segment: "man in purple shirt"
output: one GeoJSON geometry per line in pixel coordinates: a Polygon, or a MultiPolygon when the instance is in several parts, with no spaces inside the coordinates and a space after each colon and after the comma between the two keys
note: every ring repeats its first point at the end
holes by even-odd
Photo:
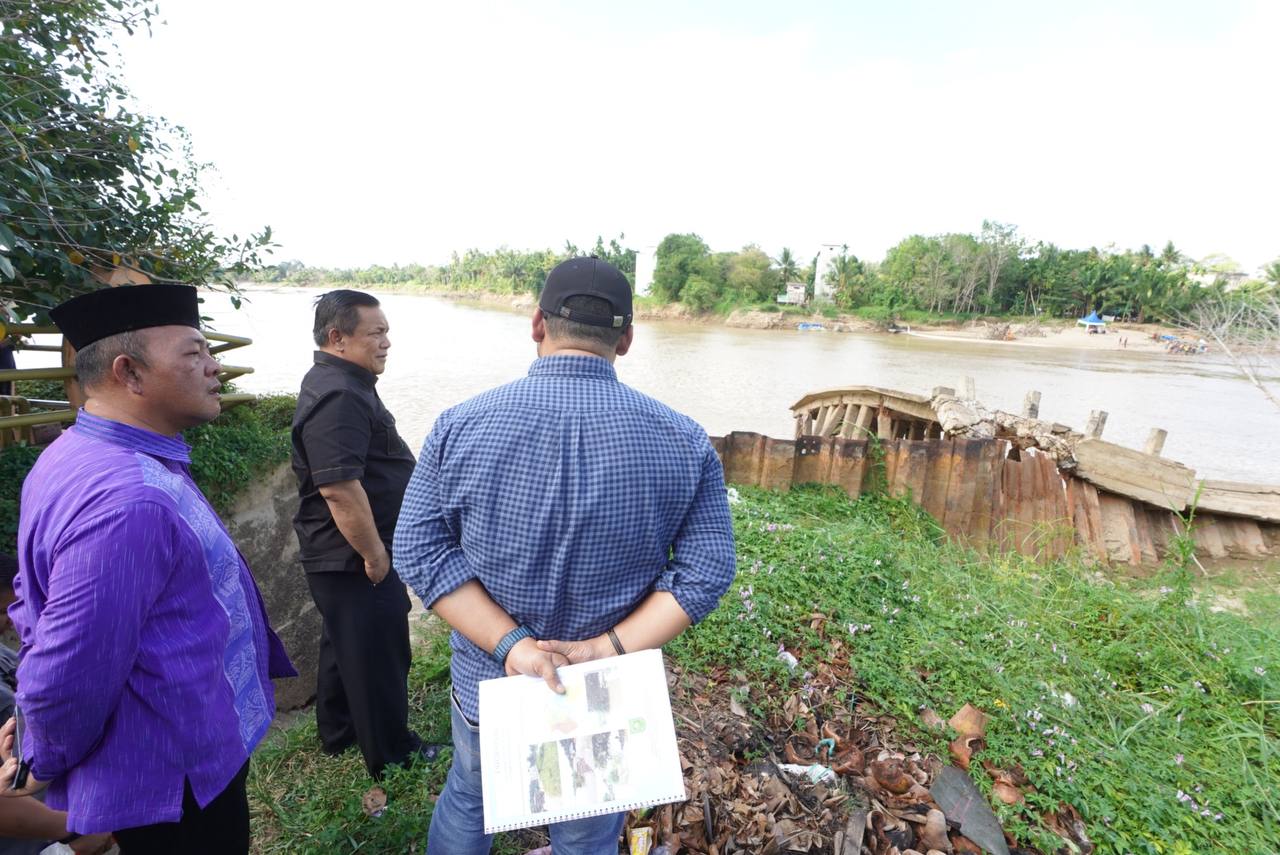
{"type": "MultiPolygon", "coordinates": [[[[9,612],[21,640],[18,705],[26,720],[17,753],[31,771],[24,794],[47,786],[49,806],[66,810],[68,830],[81,833],[113,831],[123,853],[248,853],[249,821],[245,784],[249,756],[267,731],[275,710],[271,677],[296,675],[268,620],[258,588],[227,531],[189,474],[190,457],[179,432],[213,419],[220,413],[218,367],[200,330],[195,288],[144,284],[83,294],[50,312],[77,352],[77,376],[88,397],[75,425],[44,451],[24,483],[20,515],[18,599],[9,612]]],[[[11,779],[17,758],[9,757],[0,784],[11,779]]]]}

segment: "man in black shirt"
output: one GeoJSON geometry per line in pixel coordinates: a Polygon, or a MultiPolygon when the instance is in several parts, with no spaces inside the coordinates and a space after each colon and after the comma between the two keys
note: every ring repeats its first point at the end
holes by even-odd
{"type": "Polygon", "coordinates": [[[384,371],[389,345],[387,320],[376,298],[360,291],[340,290],[323,294],[316,302],[314,337],[318,348],[314,365],[303,379],[292,429],[292,461],[302,499],[294,522],[309,586],[323,621],[318,667],[316,717],[323,749],[335,755],[358,743],[371,776],[379,779],[386,764],[406,763],[418,754],[434,755],[407,727],[407,677],[411,658],[407,616],[411,608],[406,589],[391,565],[389,550],[405,487],[415,467],[415,458],[396,430],[394,418],[376,394],[376,377],[384,371]]]}

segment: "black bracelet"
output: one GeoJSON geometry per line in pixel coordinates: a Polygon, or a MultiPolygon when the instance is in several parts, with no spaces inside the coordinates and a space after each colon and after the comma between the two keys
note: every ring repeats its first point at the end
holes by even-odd
{"type": "Polygon", "coordinates": [[[607,630],[607,634],[614,648],[617,655],[621,656],[627,654],[621,643],[616,633],[613,629],[607,630]]]}
{"type": "Polygon", "coordinates": [[[520,641],[533,635],[532,631],[525,626],[521,625],[512,630],[501,639],[491,655],[500,667],[505,667],[505,661],[511,649],[520,641]]]}
{"type": "Polygon", "coordinates": [[[65,845],[73,842],[83,836],[81,833],[72,832],[63,838],[57,841],[57,843],[65,845]]]}

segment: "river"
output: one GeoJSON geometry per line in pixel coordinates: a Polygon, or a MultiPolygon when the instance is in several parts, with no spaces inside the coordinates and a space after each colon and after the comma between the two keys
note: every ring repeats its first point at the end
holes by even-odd
{"type": "MultiPolygon", "coordinates": [[[[959,386],[962,376],[975,377],[978,398],[986,405],[1017,412],[1028,389],[1042,391],[1041,416],[1082,429],[1091,409],[1108,411],[1105,439],[1140,449],[1153,426],[1170,431],[1163,454],[1193,467],[1203,477],[1280,483],[1280,457],[1271,452],[1280,434],[1280,417],[1256,389],[1235,376],[1230,366],[1206,357],[1172,358],[1162,353],[1003,346],[999,343],[945,341],[879,334],[752,330],[673,322],[640,322],[632,351],[616,363],[620,379],[698,420],[711,435],[743,430],[790,438],[794,430],[788,407],[807,392],[866,383],[925,395],[935,385],[959,386]]],[[[411,447],[419,447],[436,416],[447,407],[481,391],[523,375],[535,354],[527,314],[469,306],[424,295],[379,294],[391,325],[392,349],[378,389],[411,447]]],[[[212,297],[205,304],[217,330],[254,338],[254,345],[225,354],[225,362],[256,368],[237,383],[246,392],[295,391],[311,360],[312,301],[318,289],[254,289],[237,312],[224,297],[212,297]]]]}

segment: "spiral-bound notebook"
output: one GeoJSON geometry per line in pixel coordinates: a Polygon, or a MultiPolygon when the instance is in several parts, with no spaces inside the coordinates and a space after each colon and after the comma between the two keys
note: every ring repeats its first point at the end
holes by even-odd
{"type": "Polygon", "coordinates": [[[485,834],[681,801],[686,798],[661,651],[651,650],[559,668],[559,674],[567,694],[557,695],[539,678],[519,676],[483,681],[479,684],[480,736],[485,834]]]}

